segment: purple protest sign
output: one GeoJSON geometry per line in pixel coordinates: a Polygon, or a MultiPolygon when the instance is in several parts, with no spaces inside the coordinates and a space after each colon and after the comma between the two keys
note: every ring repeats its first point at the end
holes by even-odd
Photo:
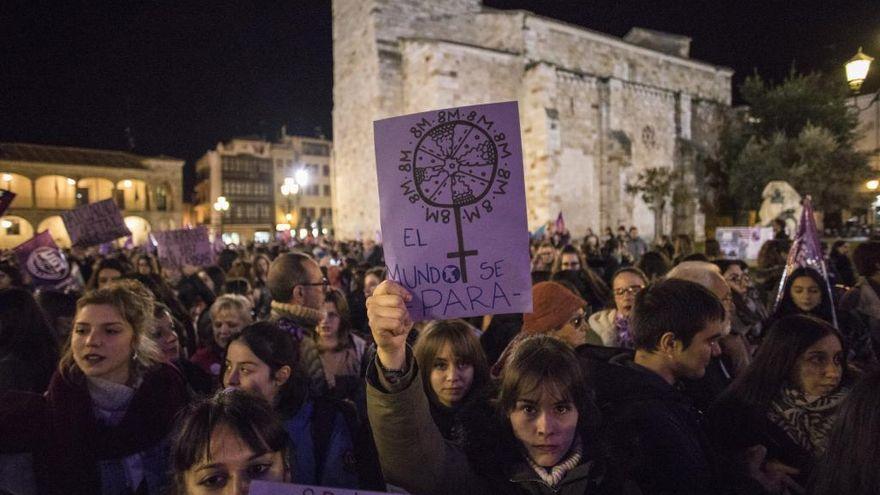
{"type": "Polygon", "coordinates": [[[86,247],[112,241],[118,238],[131,235],[123,220],[120,210],[112,198],[82,206],[70,211],[65,211],[61,215],[73,246],[86,247]]]}
{"type": "Polygon", "coordinates": [[[214,263],[215,257],[212,244],[209,240],[207,230],[204,226],[191,229],[183,229],[153,232],[158,245],[158,257],[161,263],[165,266],[180,268],[184,265],[207,266],[214,263]]]}
{"type": "Polygon", "coordinates": [[[303,485],[254,480],[249,487],[248,493],[251,495],[386,495],[385,492],[366,491],[359,489],[352,489],[318,486],[303,485]]]}
{"type": "Polygon", "coordinates": [[[13,248],[19,260],[19,264],[22,270],[29,274],[34,285],[40,287],[46,286],[56,289],[62,289],[76,284],[75,280],[71,275],[71,266],[52,238],[48,231],[43,231],[27,241],[13,248]]]}
{"type": "Polygon", "coordinates": [[[4,216],[3,215],[10,205],[16,194],[4,189],[0,189],[0,216],[4,216]]]}
{"type": "Polygon", "coordinates": [[[530,264],[518,110],[516,101],[439,110],[375,121],[374,128],[382,233],[388,277],[404,285],[414,295],[408,309],[414,320],[456,318],[488,314],[530,312],[532,308],[530,264]]]}

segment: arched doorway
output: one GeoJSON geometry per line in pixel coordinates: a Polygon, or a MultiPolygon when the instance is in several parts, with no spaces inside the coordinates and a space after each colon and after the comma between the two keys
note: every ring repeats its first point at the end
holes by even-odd
{"type": "Polygon", "coordinates": [[[90,177],[81,179],[77,182],[77,191],[76,193],[77,205],[83,205],[113,198],[114,190],[114,185],[112,181],[102,178],[90,177]]]}
{"type": "Polygon", "coordinates": [[[35,183],[36,187],[36,207],[48,209],[69,209],[75,207],[76,182],[74,179],[58,175],[51,175],[38,178],[35,183]]]}
{"type": "Polygon", "coordinates": [[[147,196],[146,185],[144,181],[132,179],[126,179],[116,183],[116,195],[117,203],[122,210],[133,211],[147,211],[147,196]]]}
{"type": "Polygon", "coordinates": [[[132,240],[135,246],[143,245],[147,242],[151,227],[148,221],[141,217],[137,216],[128,216],[124,218],[125,224],[132,233],[132,240]]]}
{"type": "Polygon", "coordinates": [[[39,223],[37,230],[37,232],[48,230],[54,241],[59,247],[66,248],[71,246],[71,242],[65,226],[61,217],[57,215],[46,218],[39,223]]]}
{"type": "Polygon", "coordinates": [[[16,195],[12,206],[18,208],[29,208],[33,206],[33,194],[32,181],[28,178],[20,174],[10,173],[0,171],[0,188],[10,191],[16,195]]]}
{"type": "Polygon", "coordinates": [[[11,249],[33,237],[34,233],[32,225],[26,219],[16,216],[8,215],[0,218],[0,249],[11,249]]]}

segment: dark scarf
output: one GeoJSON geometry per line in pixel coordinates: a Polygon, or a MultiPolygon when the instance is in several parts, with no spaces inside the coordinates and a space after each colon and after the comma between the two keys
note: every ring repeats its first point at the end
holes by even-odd
{"type": "Polygon", "coordinates": [[[121,458],[148,449],[164,439],[170,433],[177,412],[186,405],[188,399],[184,382],[178,371],[170,365],[161,364],[145,373],[141,384],[135,392],[121,421],[115,426],[101,424],[95,417],[85,378],[78,371],[63,375],[56,373],[53,377],[46,396],[50,411],[51,422],[49,443],[44,459],[53,493],[76,494],[94,494],[100,492],[100,478],[96,463],[101,460],[121,458]]]}
{"type": "Polygon", "coordinates": [[[772,402],[767,413],[769,419],[778,426],[798,445],[818,458],[824,453],[827,446],[827,438],[842,403],[849,392],[849,388],[840,388],[835,392],[812,401],[808,401],[805,395],[800,391],[794,388],[785,388],[777,399],[772,402]]]}

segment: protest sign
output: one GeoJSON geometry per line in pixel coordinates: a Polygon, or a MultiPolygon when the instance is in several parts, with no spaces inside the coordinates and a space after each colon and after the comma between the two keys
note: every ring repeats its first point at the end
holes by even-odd
{"type": "Polygon", "coordinates": [[[71,211],[64,211],[61,215],[71,241],[74,246],[86,247],[114,240],[131,234],[124,222],[119,208],[111,198],[101,201],[81,206],[71,211]]]}
{"type": "Polygon", "coordinates": [[[387,495],[383,492],[365,491],[366,490],[300,485],[254,480],[250,484],[248,493],[251,495],[387,495]]]}
{"type": "Polygon", "coordinates": [[[761,247],[763,243],[773,238],[773,231],[771,227],[720,227],[716,229],[716,240],[718,241],[722,257],[729,259],[756,260],[761,247]]]}
{"type": "Polygon", "coordinates": [[[214,253],[212,244],[209,240],[207,230],[204,226],[191,229],[183,229],[153,232],[157,243],[159,260],[165,266],[181,268],[186,264],[196,266],[206,266],[214,263],[214,253]]]}
{"type": "Polygon", "coordinates": [[[0,189],[0,216],[4,216],[3,215],[10,205],[16,194],[4,189],[0,189]]]}
{"type": "Polygon", "coordinates": [[[529,251],[518,110],[516,101],[439,110],[374,121],[374,129],[382,234],[388,277],[406,287],[414,296],[408,307],[414,320],[455,318],[488,314],[530,312],[532,308],[529,251]]]}
{"type": "Polygon", "coordinates": [[[35,286],[59,289],[63,289],[77,284],[76,280],[71,275],[71,266],[52,238],[48,231],[44,231],[14,248],[21,270],[29,274],[35,286]]]}

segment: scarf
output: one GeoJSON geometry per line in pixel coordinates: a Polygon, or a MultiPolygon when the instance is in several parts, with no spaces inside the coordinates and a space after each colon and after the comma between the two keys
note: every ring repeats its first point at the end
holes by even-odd
{"type": "Polygon", "coordinates": [[[271,301],[271,320],[276,321],[279,327],[295,336],[297,340],[301,340],[306,334],[311,335],[315,326],[320,322],[323,317],[323,312],[315,309],[300,305],[271,301]]]}
{"type": "Polygon", "coordinates": [[[582,459],[583,452],[581,443],[579,438],[577,438],[567,458],[555,466],[549,469],[539,466],[528,456],[525,456],[530,466],[533,470],[546,484],[552,488],[556,488],[568,472],[579,464],[582,459]]]}
{"type": "Polygon", "coordinates": [[[849,393],[849,388],[841,388],[833,393],[811,401],[800,391],[794,388],[784,388],[781,395],[771,403],[767,415],[771,422],[783,429],[788,436],[799,446],[817,457],[824,454],[827,444],[827,438],[842,402],[849,393]]]}
{"type": "Polygon", "coordinates": [[[635,347],[629,327],[629,322],[628,318],[624,317],[619,313],[616,314],[614,322],[614,327],[618,337],[618,347],[632,349],[635,347]]]}

